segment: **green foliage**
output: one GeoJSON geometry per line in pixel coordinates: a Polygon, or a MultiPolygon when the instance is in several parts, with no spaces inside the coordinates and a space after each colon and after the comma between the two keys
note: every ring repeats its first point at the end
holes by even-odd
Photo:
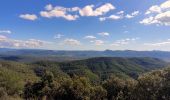
{"type": "Polygon", "coordinates": [[[54,76],[59,78],[62,76],[68,77],[67,74],[72,76],[73,75],[83,76],[88,77],[91,81],[96,82],[97,82],[101,80],[105,80],[110,77],[110,76],[115,75],[119,77],[126,78],[132,77],[136,79],[140,73],[141,74],[144,73],[144,72],[152,70],[156,68],[160,68],[165,66],[167,64],[163,61],[158,59],[152,58],[126,58],[108,57],[100,57],[98,58],[92,58],[84,60],[73,61],[69,62],[63,62],[59,63],[55,62],[45,61],[36,62],[34,66],[35,66],[34,69],[36,72],[39,72],[39,70],[47,69],[53,72],[54,76]]]}
{"type": "Polygon", "coordinates": [[[149,99],[158,100],[156,99],[163,100],[169,100],[170,98],[170,68],[166,68],[168,69],[154,71],[150,73],[144,74],[144,75],[139,77],[138,80],[137,90],[139,94],[138,93],[138,97],[145,99],[149,99]],[[140,94],[141,93],[143,94],[140,94]]]}
{"type": "Polygon", "coordinates": [[[31,98],[42,98],[47,95],[50,95],[50,92],[52,88],[53,84],[52,85],[53,81],[53,74],[50,72],[45,71],[42,77],[40,82],[34,83],[35,84],[28,82],[25,86],[24,92],[24,96],[26,99],[31,98]]]}
{"type": "Polygon", "coordinates": [[[159,70],[152,71],[148,73],[142,74],[144,71],[148,71],[155,68],[152,68],[156,60],[158,65],[163,65],[158,59],[144,58],[93,58],[92,59],[82,60],[81,61],[65,62],[59,63],[55,62],[43,61],[32,64],[28,64],[12,62],[2,61],[0,63],[0,99],[9,100],[27,99],[28,100],[170,100],[170,68],[167,68],[159,70]],[[144,67],[145,63],[148,68],[144,67]],[[134,78],[135,74],[137,76],[134,78]]]}
{"type": "Polygon", "coordinates": [[[4,61],[6,62],[0,62],[0,88],[3,88],[7,95],[21,95],[24,87],[24,85],[28,80],[33,81],[37,80],[38,79],[34,73],[27,65],[19,63],[12,62],[8,62],[4,61]]]}
{"type": "Polygon", "coordinates": [[[63,100],[97,100],[95,99],[100,100],[106,96],[106,91],[100,86],[92,86],[90,82],[87,78],[83,77],[74,76],[72,79],[65,79],[59,82],[53,80],[53,75],[50,73],[46,73],[46,71],[40,82],[36,83],[28,83],[25,85],[24,96],[25,99],[40,99],[45,98],[48,100],[48,99],[63,100]],[[100,96],[97,95],[100,94],[100,96]]]}
{"type": "Polygon", "coordinates": [[[119,77],[113,76],[111,78],[107,80],[103,83],[103,87],[106,89],[108,94],[107,93],[107,98],[110,100],[133,100],[133,96],[132,95],[134,92],[134,87],[136,86],[137,82],[135,80],[131,79],[126,79],[126,80],[118,78],[119,77]]]}

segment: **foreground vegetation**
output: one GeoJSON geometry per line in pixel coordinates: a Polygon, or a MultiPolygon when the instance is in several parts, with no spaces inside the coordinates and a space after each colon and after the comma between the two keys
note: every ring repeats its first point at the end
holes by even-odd
{"type": "Polygon", "coordinates": [[[31,64],[26,64],[14,62],[4,61],[0,61],[0,100],[18,100],[22,99],[33,100],[170,100],[170,68],[164,68],[155,70],[150,72],[144,73],[144,71],[149,71],[154,65],[150,63],[157,60],[156,65],[162,65],[162,62],[157,59],[156,60],[148,58],[144,60],[131,58],[130,60],[124,58],[120,59],[116,58],[116,60],[96,58],[94,59],[86,60],[81,61],[61,63],[49,62],[38,62],[31,64]],[[114,72],[110,73],[106,73],[104,76],[107,74],[109,75],[107,77],[103,78],[100,73],[104,73],[107,71],[107,67],[114,72]],[[138,72],[135,77],[129,73],[138,72]],[[148,68],[143,68],[142,63],[144,63],[148,68]],[[133,69],[135,64],[137,69],[133,69]],[[123,68],[122,70],[118,70],[119,68],[123,68]]]}

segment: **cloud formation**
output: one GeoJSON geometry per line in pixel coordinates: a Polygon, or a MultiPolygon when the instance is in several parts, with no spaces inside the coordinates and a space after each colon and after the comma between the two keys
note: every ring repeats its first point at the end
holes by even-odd
{"type": "Polygon", "coordinates": [[[63,18],[67,20],[72,21],[77,19],[81,16],[100,16],[105,14],[110,11],[115,9],[115,7],[110,3],[106,3],[106,4],[99,6],[101,7],[95,8],[95,5],[87,5],[84,7],[83,8],[77,7],[68,8],[60,6],[53,7],[51,4],[47,4],[49,5],[45,6],[45,10],[40,12],[40,14],[42,17],[51,18],[55,17],[58,18],[63,18]]]}
{"type": "Polygon", "coordinates": [[[102,40],[94,40],[90,41],[90,42],[97,46],[105,45],[103,44],[106,43],[102,40]]]}
{"type": "Polygon", "coordinates": [[[10,34],[13,33],[9,30],[0,30],[0,34],[10,34]]]}
{"type": "Polygon", "coordinates": [[[108,19],[114,20],[118,20],[122,18],[123,18],[123,16],[117,15],[111,15],[108,17],[100,17],[99,19],[100,21],[104,21],[108,19]]]}
{"type": "Polygon", "coordinates": [[[58,34],[54,36],[54,39],[59,39],[63,37],[65,35],[59,34],[58,34]]]}
{"type": "Polygon", "coordinates": [[[75,20],[80,17],[77,15],[69,14],[69,10],[70,12],[72,8],[67,8],[59,6],[54,7],[50,4],[45,7],[45,11],[41,11],[40,14],[42,17],[51,18],[55,17],[58,18],[63,18],[70,21],[75,20]]]}
{"type": "Polygon", "coordinates": [[[147,14],[149,17],[144,18],[143,20],[138,23],[140,23],[145,25],[149,25],[153,24],[160,25],[170,26],[170,0],[167,0],[167,1],[163,3],[160,5],[155,5],[151,7],[147,10],[145,14],[147,14]]]}
{"type": "Polygon", "coordinates": [[[144,45],[151,46],[165,46],[170,45],[170,39],[168,39],[168,40],[160,42],[154,43],[144,43],[144,45]]]}
{"type": "Polygon", "coordinates": [[[98,35],[103,36],[107,36],[111,35],[107,32],[100,32],[102,33],[98,33],[98,35]]]}
{"type": "Polygon", "coordinates": [[[116,40],[113,44],[112,42],[111,46],[117,46],[126,45],[135,41],[139,39],[140,38],[125,38],[127,39],[116,40]]]}
{"type": "Polygon", "coordinates": [[[135,11],[130,14],[127,14],[125,17],[129,19],[133,18],[139,14],[139,11],[135,11]]]}
{"type": "Polygon", "coordinates": [[[81,45],[80,41],[79,41],[75,39],[67,38],[69,39],[65,39],[62,44],[64,45],[68,45],[75,46],[81,45]]]}
{"type": "Polygon", "coordinates": [[[145,14],[157,13],[161,13],[162,10],[161,7],[157,6],[159,5],[156,5],[152,6],[147,10],[145,14]]]}
{"type": "Polygon", "coordinates": [[[88,5],[81,9],[79,9],[79,12],[81,16],[98,16],[103,15],[108,12],[115,9],[115,8],[111,3],[107,3],[95,9],[93,8],[96,6],[92,5],[88,5]]]}
{"type": "Polygon", "coordinates": [[[100,21],[104,21],[108,19],[113,20],[117,20],[121,19],[126,18],[130,19],[136,17],[138,14],[139,16],[139,11],[135,11],[130,14],[124,15],[124,11],[120,11],[115,14],[113,14],[107,17],[100,17],[99,19],[100,21]]]}
{"type": "Polygon", "coordinates": [[[87,39],[96,39],[96,37],[91,35],[87,35],[89,36],[85,36],[84,38],[87,39]]]}
{"type": "Polygon", "coordinates": [[[44,46],[44,45],[50,43],[45,41],[34,39],[30,39],[23,41],[25,40],[21,40],[11,39],[5,36],[1,35],[0,36],[0,47],[4,47],[11,48],[11,47],[18,48],[38,48],[44,46]]]}
{"type": "Polygon", "coordinates": [[[19,17],[23,19],[34,21],[35,20],[39,18],[34,14],[21,14],[19,17]]]}

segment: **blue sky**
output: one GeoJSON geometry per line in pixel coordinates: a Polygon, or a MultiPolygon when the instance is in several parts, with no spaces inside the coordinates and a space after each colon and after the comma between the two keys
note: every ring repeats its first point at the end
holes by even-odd
{"type": "Polygon", "coordinates": [[[0,48],[28,48],[43,49],[66,50],[103,50],[107,49],[116,50],[127,50],[125,49],[134,50],[170,50],[170,0],[0,0],[0,48]]]}

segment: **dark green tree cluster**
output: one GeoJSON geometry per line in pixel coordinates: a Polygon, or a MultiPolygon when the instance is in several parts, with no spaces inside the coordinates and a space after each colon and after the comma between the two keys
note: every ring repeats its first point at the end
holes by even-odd
{"type": "Polygon", "coordinates": [[[91,100],[89,99],[96,100],[101,100],[105,98],[106,96],[106,90],[104,90],[101,86],[93,85],[90,82],[87,78],[83,77],[73,76],[73,78],[66,78],[59,81],[56,81],[53,76],[53,74],[49,72],[45,72],[43,76],[42,77],[41,81],[40,81],[36,83],[28,83],[25,85],[24,94],[24,98],[27,99],[34,99],[57,100],[91,100]]]}
{"type": "Polygon", "coordinates": [[[40,82],[34,83],[28,83],[25,85],[24,96],[25,99],[31,99],[58,100],[170,100],[170,68],[166,68],[168,69],[154,71],[140,76],[137,80],[131,79],[122,79],[115,76],[113,76],[109,79],[103,82],[99,85],[93,84],[88,79],[84,77],[74,76],[71,78],[64,78],[61,80],[56,80],[53,76],[53,74],[49,72],[45,72],[40,82]]]}

